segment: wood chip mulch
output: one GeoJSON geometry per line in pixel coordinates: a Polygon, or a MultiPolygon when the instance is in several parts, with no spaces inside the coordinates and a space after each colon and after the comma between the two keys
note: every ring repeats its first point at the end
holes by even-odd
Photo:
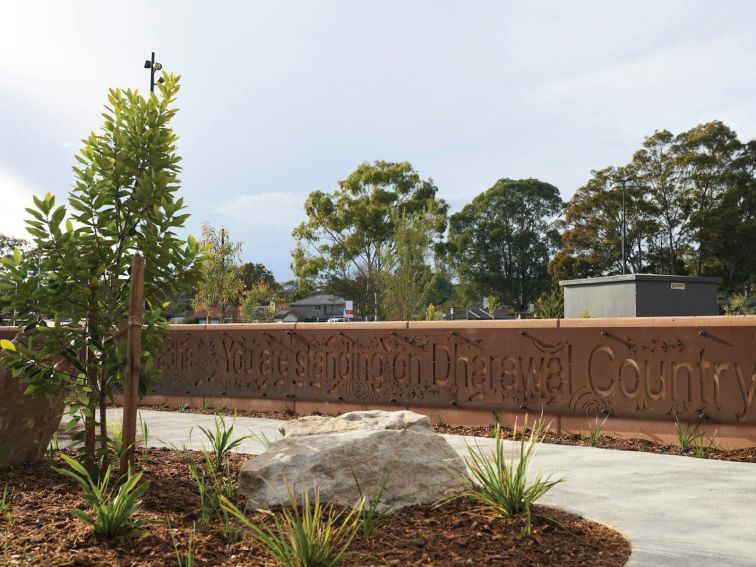
{"type": "MultiPolygon", "coordinates": [[[[86,509],[78,485],[50,469],[50,465],[62,466],[61,460],[0,470],[0,493],[7,484],[10,494],[10,515],[0,517],[0,565],[90,566],[99,565],[177,565],[172,535],[182,553],[192,539],[195,565],[263,566],[276,564],[249,534],[239,542],[226,544],[220,525],[194,526],[199,517],[199,498],[187,468],[190,463],[200,461],[199,453],[150,448],[146,460],[140,451],[138,466],[152,485],[137,516],[143,523],[144,535],[123,536],[110,540],[95,535],[90,527],[72,518],[69,510],[78,507],[86,509]]],[[[458,500],[439,507],[421,506],[404,509],[388,515],[368,539],[357,535],[352,546],[356,554],[346,562],[351,566],[376,565],[462,565],[489,566],[504,565],[617,566],[625,564],[630,554],[630,545],[619,533],[605,526],[556,509],[538,508],[531,534],[522,533],[522,518],[501,518],[479,509],[471,502],[458,500]]],[[[231,455],[231,468],[235,476],[248,455],[231,455]]],[[[252,515],[253,522],[270,522],[264,515],[252,515]]]]}
{"type": "MultiPolygon", "coordinates": [[[[690,450],[681,453],[677,445],[666,445],[643,439],[624,439],[605,434],[601,436],[596,448],[649,452],[658,454],[679,455],[697,457],[694,451],[690,450]]],[[[291,412],[255,412],[228,410],[220,408],[185,408],[184,412],[214,415],[237,415],[247,417],[254,417],[283,420],[295,419],[301,416],[291,412]]],[[[727,461],[756,463],[756,447],[727,450],[716,448],[716,441],[713,447],[705,451],[705,458],[727,461]]],[[[493,437],[493,425],[483,426],[454,426],[441,423],[434,425],[437,433],[484,437],[493,437]]],[[[544,439],[545,443],[580,446],[589,446],[588,434],[557,434],[549,431],[544,439]]],[[[166,406],[140,406],[149,409],[167,411],[176,411],[176,408],[170,408],[166,406]]],[[[501,430],[503,438],[512,439],[513,430],[502,426],[501,430]]]]}

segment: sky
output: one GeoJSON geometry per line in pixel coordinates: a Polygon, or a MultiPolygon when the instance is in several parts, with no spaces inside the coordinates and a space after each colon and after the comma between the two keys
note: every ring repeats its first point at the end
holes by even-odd
{"type": "Polygon", "coordinates": [[[71,168],[82,138],[99,128],[108,87],[149,89],[149,72],[142,65],[153,49],[165,69],[183,75],[175,126],[183,159],[182,190],[191,217],[186,232],[198,236],[203,222],[230,230],[232,239],[243,241],[242,259],[266,264],[280,281],[291,278],[292,228],[304,219],[303,202],[312,190],[331,191],[363,161],[410,161],[423,178],[432,178],[455,212],[501,178],[538,178],[558,186],[565,201],[588,180],[591,170],[626,163],[647,135],[664,128],[676,133],[715,118],[724,121],[744,140],[756,138],[756,1],[498,1],[287,1],[149,2],[0,0],[0,232],[23,237],[24,210],[34,194],[65,198],[74,183],[71,168]]]}

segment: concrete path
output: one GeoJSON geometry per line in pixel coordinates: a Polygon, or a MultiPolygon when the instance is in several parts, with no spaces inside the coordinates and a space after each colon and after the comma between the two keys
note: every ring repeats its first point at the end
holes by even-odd
{"type": "MultiPolygon", "coordinates": [[[[532,473],[542,472],[567,479],[545,496],[541,502],[574,512],[607,524],[620,530],[631,540],[632,554],[629,565],[670,566],[714,565],[723,566],[756,566],[756,465],[635,452],[542,444],[538,449],[532,473]]],[[[149,427],[149,445],[194,449],[201,448],[205,438],[197,426],[212,427],[214,416],[183,413],[140,410],[140,414],[149,427]]],[[[280,438],[277,428],[282,422],[274,420],[238,417],[234,422],[234,434],[241,436],[253,431],[274,440],[280,438]]],[[[447,439],[461,455],[466,455],[465,441],[485,447],[493,447],[493,440],[449,435],[447,439]]],[[[239,451],[256,454],[265,449],[259,442],[249,439],[242,443],[239,451]]]]}

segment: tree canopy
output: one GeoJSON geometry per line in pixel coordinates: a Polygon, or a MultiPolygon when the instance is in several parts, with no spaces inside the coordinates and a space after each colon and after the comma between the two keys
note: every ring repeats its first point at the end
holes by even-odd
{"type": "Polygon", "coordinates": [[[547,266],[550,258],[559,246],[558,217],[562,209],[562,202],[557,187],[535,179],[514,180],[501,178],[489,189],[474,198],[472,202],[450,218],[447,248],[449,260],[460,280],[470,286],[478,297],[494,296],[499,302],[525,310],[549,284],[547,266]]]}
{"type": "Polygon", "coordinates": [[[594,171],[590,180],[576,192],[566,208],[563,248],[552,261],[550,270],[556,279],[621,273],[622,179],[626,179],[627,259],[629,272],[644,272],[722,276],[726,291],[742,290],[756,272],[754,256],[756,205],[754,140],[743,145],[732,130],[720,121],[712,121],[675,135],[666,130],[657,131],[647,137],[627,165],[594,171]]]}
{"type": "Polygon", "coordinates": [[[355,300],[358,308],[363,314],[369,313],[377,318],[382,296],[381,278],[386,268],[387,251],[395,249],[395,221],[392,215],[430,211],[439,220],[434,232],[441,234],[445,228],[447,204],[436,197],[437,189],[432,180],[423,180],[408,162],[378,162],[360,164],[350,176],[338,183],[338,187],[331,193],[313,191],[304,203],[307,219],[292,232],[298,244],[293,253],[293,268],[296,275],[302,281],[330,286],[333,291],[355,300]]]}

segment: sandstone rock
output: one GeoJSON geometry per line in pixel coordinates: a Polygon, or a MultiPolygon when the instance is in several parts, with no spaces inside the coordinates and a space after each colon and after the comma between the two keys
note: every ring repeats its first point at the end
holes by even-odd
{"type": "Polygon", "coordinates": [[[409,429],[414,431],[430,433],[434,432],[431,420],[426,416],[410,411],[386,411],[375,410],[371,411],[357,411],[346,413],[336,417],[316,416],[309,416],[287,422],[278,429],[286,437],[324,434],[356,430],[396,430],[409,429]]]}
{"type": "Polygon", "coordinates": [[[295,494],[299,503],[305,490],[311,492],[317,487],[321,501],[346,506],[352,506],[359,497],[355,476],[368,497],[375,495],[385,474],[387,481],[378,506],[380,510],[396,509],[411,505],[438,501],[459,486],[459,476],[465,472],[464,464],[444,438],[433,431],[431,423],[427,417],[407,411],[395,412],[370,411],[349,413],[336,418],[305,418],[287,423],[282,429],[285,437],[242,466],[239,486],[241,493],[247,497],[249,507],[266,509],[289,504],[288,486],[295,494]]]}
{"type": "Polygon", "coordinates": [[[64,409],[63,399],[53,400],[46,397],[31,397],[23,394],[25,388],[17,379],[13,377],[0,366],[0,467],[9,466],[41,460],[61,420],[64,409]]]}

